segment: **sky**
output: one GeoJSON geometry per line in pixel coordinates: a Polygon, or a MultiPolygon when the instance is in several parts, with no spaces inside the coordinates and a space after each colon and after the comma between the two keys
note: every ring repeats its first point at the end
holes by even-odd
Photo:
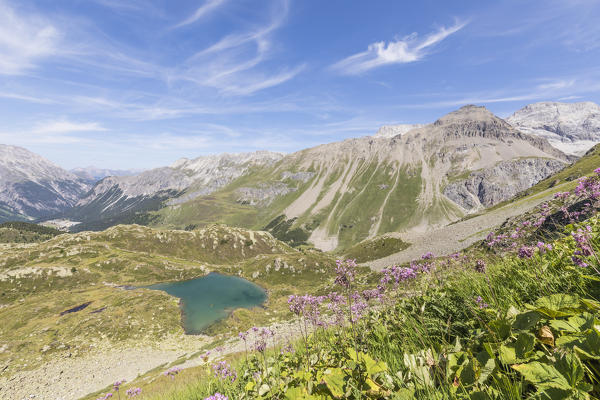
{"type": "Polygon", "coordinates": [[[262,150],[290,152],[324,143],[374,134],[382,124],[428,123],[466,104],[484,105],[503,118],[527,104],[540,101],[600,101],[600,0],[431,1],[275,0],[0,0],[0,143],[25,147],[68,169],[92,165],[103,168],[138,169],[168,165],[182,157],[193,158],[208,154],[262,150]]]}

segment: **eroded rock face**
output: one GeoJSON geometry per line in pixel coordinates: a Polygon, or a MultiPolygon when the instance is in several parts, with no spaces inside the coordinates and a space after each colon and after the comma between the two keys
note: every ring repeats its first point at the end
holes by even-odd
{"type": "Polygon", "coordinates": [[[534,185],[540,181],[562,169],[566,164],[556,159],[532,158],[502,161],[492,168],[472,172],[467,179],[451,183],[444,188],[444,195],[467,211],[473,211],[485,207],[490,207],[502,201],[509,199],[518,193],[534,185]]]}
{"type": "Polygon", "coordinates": [[[257,187],[243,187],[238,189],[237,192],[239,196],[236,201],[242,204],[255,205],[259,205],[263,206],[268,205],[279,196],[282,196],[296,190],[296,188],[291,188],[282,182],[276,182],[272,184],[262,184],[257,187]]]}

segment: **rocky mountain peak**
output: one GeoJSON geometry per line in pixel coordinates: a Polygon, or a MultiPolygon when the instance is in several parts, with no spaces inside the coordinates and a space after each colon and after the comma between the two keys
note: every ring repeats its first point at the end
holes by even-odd
{"type": "Polygon", "coordinates": [[[554,146],[569,154],[580,155],[584,154],[587,150],[600,141],[600,106],[592,102],[567,103],[553,102],[541,102],[528,105],[517,111],[506,120],[517,129],[526,133],[537,135],[545,138],[554,146]]]}
{"type": "Polygon", "coordinates": [[[443,116],[433,123],[438,126],[461,124],[470,122],[487,123],[494,123],[500,125],[505,122],[495,115],[483,106],[467,105],[458,109],[443,116]]]}

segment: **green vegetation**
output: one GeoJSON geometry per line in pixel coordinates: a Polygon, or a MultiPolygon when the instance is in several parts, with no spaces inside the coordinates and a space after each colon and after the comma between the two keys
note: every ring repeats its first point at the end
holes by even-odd
{"type": "Polygon", "coordinates": [[[348,259],[355,259],[357,263],[362,263],[382,258],[387,256],[404,250],[410,246],[410,244],[398,238],[391,236],[385,235],[365,240],[353,246],[346,251],[344,257],[348,259]]]}
{"type": "Polygon", "coordinates": [[[0,224],[0,243],[28,243],[41,242],[64,233],[56,229],[26,222],[7,222],[0,224]]]}

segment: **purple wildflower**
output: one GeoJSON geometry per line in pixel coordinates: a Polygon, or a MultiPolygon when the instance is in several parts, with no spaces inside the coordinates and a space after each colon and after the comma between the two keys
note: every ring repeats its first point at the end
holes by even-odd
{"type": "Polygon", "coordinates": [[[475,266],[475,270],[480,273],[485,273],[486,271],[486,265],[485,261],[480,259],[481,260],[477,260],[475,266]]]}
{"type": "Polygon", "coordinates": [[[483,298],[481,296],[477,296],[477,297],[475,300],[480,309],[484,309],[488,307],[490,306],[488,304],[484,302],[483,298]]]}
{"type": "Polygon", "coordinates": [[[228,397],[218,392],[217,392],[212,395],[204,399],[205,400],[228,400],[228,397]]]}
{"type": "Polygon", "coordinates": [[[530,247],[526,246],[522,246],[518,251],[518,256],[521,258],[531,258],[533,255],[533,249],[530,247]]]}
{"type": "Polygon", "coordinates": [[[232,368],[230,364],[225,361],[221,361],[212,365],[212,369],[215,376],[221,380],[229,380],[233,383],[237,379],[237,375],[236,370],[232,368]]]}
{"type": "Polygon", "coordinates": [[[181,371],[181,368],[177,367],[173,367],[163,373],[163,375],[170,377],[172,379],[174,379],[177,374],[181,371]]]}
{"type": "Polygon", "coordinates": [[[142,389],[138,387],[139,388],[132,388],[127,390],[126,393],[129,398],[134,397],[142,393],[142,389]]]}
{"type": "Polygon", "coordinates": [[[119,391],[120,386],[124,383],[125,383],[125,380],[122,380],[118,381],[113,384],[113,388],[115,392],[119,391]]]}
{"type": "Polygon", "coordinates": [[[355,278],[355,272],[356,264],[355,260],[348,259],[344,261],[342,260],[336,260],[336,274],[335,283],[347,289],[350,287],[355,278]]]}

